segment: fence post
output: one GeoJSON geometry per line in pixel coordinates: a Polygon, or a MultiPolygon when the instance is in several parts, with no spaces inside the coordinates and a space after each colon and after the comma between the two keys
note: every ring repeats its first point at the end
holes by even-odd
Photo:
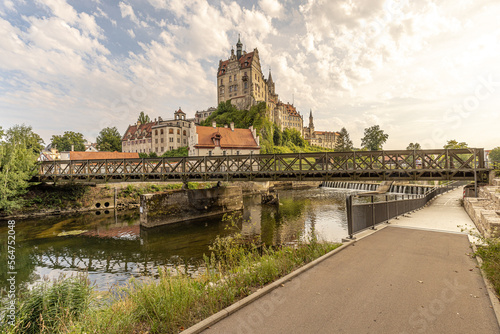
{"type": "Polygon", "coordinates": [[[374,197],[372,194],[371,196],[372,218],[372,230],[375,230],[375,210],[374,201],[374,197]]]}
{"type": "Polygon", "coordinates": [[[385,196],[386,202],[386,222],[389,223],[389,205],[388,207],[389,202],[388,195],[385,196]]]}
{"type": "Polygon", "coordinates": [[[346,207],[348,231],[349,239],[354,239],[353,234],[353,226],[352,207],[352,195],[348,195],[346,198],[346,207]]]}

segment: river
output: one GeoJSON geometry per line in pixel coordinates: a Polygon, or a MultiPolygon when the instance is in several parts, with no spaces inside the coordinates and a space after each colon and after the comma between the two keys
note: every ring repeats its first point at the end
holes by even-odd
{"type": "MultiPolygon", "coordinates": [[[[158,266],[166,266],[174,270],[180,266],[187,269],[190,274],[196,274],[204,254],[209,252],[208,248],[217,235],[225,235],[235,232],[226,228],[227,223],[219,219],[206,219],[149,229],[140,229],[138,211],[118,212],[111,210],[72,216],[54,216],[32,220],[15,221],[16,241],[16,284],[21,285],[31,285],[44,279],[50,279],[85,271],[97,290],[107,290],[116,285],[123,285],[132,277],[138,278],[156,276],[158,266]]],[[[244,208],[241,221],[236,226],[244,236],[258,239],[268,245],[293,243],[308,237],[313,230],[320,239],[327,241],[338,242],[347,235],[345,204],[346,194],[352,194],[352,190],[324,188],[302,190],[284,190],[279,192],[280,205],[260,205],[260,196],[248,196],[244,198],[244,208]]],[[[1,222],[0,229],[0,287],[5,288],[7,284],[7,239],[8,231],[7,222],[1,222]]]]}

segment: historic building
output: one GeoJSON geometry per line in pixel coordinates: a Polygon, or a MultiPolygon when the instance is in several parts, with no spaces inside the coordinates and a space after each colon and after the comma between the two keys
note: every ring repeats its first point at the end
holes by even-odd
{"type": "Polygon", "coordinates": [[[216,127],[215,121],[211,126],[197,126],[193,123],[193,128],[189,140],[189,156],[207,156],[236,155],[259,154],[260,150],[259,141],[256,131],[253,127],[246,129],[235,128],[233,122],[229,126],[221,127],[216,127]]]}
{"type": "Polygon", "coordinates": [[[203,121],[207,119],[211,114],[217,110],[216,108],[212,107],[211,107],[206,110],[202,111],[196,111],[194,120],[195,124],[199,124],[203,121]]]}
{"type": "Polygon", "coordinates": [[[230,58],[224,61],[220,59],[217,75],[217,99],[218,103],[229,101],[239,109],[248,109],[252,106],[261,102],[265,102],[267,117],[273,122],[282,130],[286,128],[295,128],[303,135],[303,122],[302,117],[293,105],[281,102],[275,88],[275,84],[270,70],[267,79],[265,79],[261,67],[259,55],[257,48],[248,53],[242,49],[242,44],[239,38],[236,47],[236,54],[232,48],[230,58]]]}
{"type": "Polygon", "coordinates": [[[188,146],[188,139],[190,134],[191,124],[194,120],[192,119],[186,119],[186,114],[179,108],[174,114],[174,118],[170,120],[164,120],[160,117],[151,122],[145,124],[137,123],[129,126],[122,139],[122,151],[125,152],[149,153],[154,152],[159,156],[168,151],[172,151],[181,147],[188,146]]]}
{"type": "Polygon", "coordinates": [[[314,122],[312,114],[312,110],[311,109],[309,119],[309,127],[303,127],[304,138],[312,145],[318,146],[330,149],[334,148],[336,140],[340,134],[338,132],[320,131],[315,131],[314,122]]]}

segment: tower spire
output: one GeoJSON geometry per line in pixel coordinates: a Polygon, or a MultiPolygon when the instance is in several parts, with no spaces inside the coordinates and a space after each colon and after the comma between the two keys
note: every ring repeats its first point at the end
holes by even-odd
{"type": "Polygon", "coordinates": [[[240,39],[240,33],[238,36],[238,41],[236,45],[237,49],[237,59],[240,59],[242,55],[242,46],[243,46],[240,39]]]}

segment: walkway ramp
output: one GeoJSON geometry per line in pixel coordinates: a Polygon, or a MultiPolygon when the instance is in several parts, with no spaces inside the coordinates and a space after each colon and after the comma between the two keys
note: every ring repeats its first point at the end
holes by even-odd
{"type": "MultiPolygon", "coordinates": [[[[456,206],[441,204],[450,200],[443,196],[439,198],[429,207],[414,214],[411,228],[389,226],[361,239],[307,271],[207,329],[202,333],[404,333],[500,333],[500,329],[485,285],[475,260],[470,255],[472,251],[466,234],[454,231],[442,232],[429,230],[432,221],[446,219],[448,210],[455,226],[469,222],[467,215],[460,217],[456,206]],[[423,214],[427,210],[437,210],[442,216],[423,214]],[[424,227],[420,229],[418,225],[419,218],[424,227]]],[[[457,195],[452,192],[450,198],[457,195]]]]}

